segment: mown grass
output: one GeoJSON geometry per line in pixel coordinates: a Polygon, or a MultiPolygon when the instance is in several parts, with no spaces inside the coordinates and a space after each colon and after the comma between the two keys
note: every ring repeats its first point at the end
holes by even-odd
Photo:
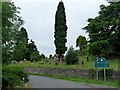
{"type": "MultiPolygon", "coordinates": [[[[41,67],[54,68],[58,68],[73,69],[90,69],[95,68],[94,63],[95,65],[96,58],[93,56],[90,57],[88,62],[86,59],[86,56],[79,56],[79,64],[75,65],[66,65],[65,62],[62,64],[55,65],[55,62],[58,60],[54,59],[46,59],[36,62],[26,62],[15,64],[9,64],[13,66],[24,67],[22,68],[27,67],[41,67]],[[84,65],[81,64],[82,61],[84,61],[84,65]],[[45,64],[40,63],[42,62],[45,64]]],[[[118,60],[108,60],[109,64],[110,64],[109,68],[113,68],[114,70],[118,70],[118,60]]]]}
{"type": "Polygon", "coordinates": [[[120,83],[120,81],[116,80],[107,81],[99,80],[92,79],[86,78],[70,77],[66,76],[53,75],[43,74],[32,74],[30,75],[44,76],[50,77],[53,78],[65,80],[72,81],[84,84],[93,84],[97,85],[106,86],[112,88],[119,88],[119,84],[117,83],[120,83]]]}

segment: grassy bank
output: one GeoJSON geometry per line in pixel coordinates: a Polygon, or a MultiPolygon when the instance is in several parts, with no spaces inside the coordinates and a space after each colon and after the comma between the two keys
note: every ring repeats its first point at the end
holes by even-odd
{"type": "MultiPolygon", "coordinates": [[[[89,69],[94,68],[94,64],[95,60],[94,57],[91,57],[89,61],[87,63],[85,55],[83,58],[83,56],[81,57],[80,55],[80,62],[83,60],[84,60],[85,64],[83,67],[81,64],[79,65],[67,65],[63,63],[64,64],[61,64],[55,65],[55,61],[57,60],[51,59],[47,59],[47,63],[46,64],[46,60],[37,62],[25,62],[14,64],[7,65],[7,67],[14,70],[15,69],[19,69],[23,70],[23,68],[28,67],[41,67],[54,68],[58,68],[73,69],[79,69],[77,68],[82,69],[82,68],[86,69],[89,69]],[[40,63],[43,62],[44,62],[44,64],[40,63]]],[[[114,87],[118,87],[118,82],[117,80],[113,80],[104,82],[103,80],[97,80],[99,81],[92,79],[86,78],[82,78],[68,77],[62,76],[52,75],[40,74],[36,74],[38,75],[47,76],[53,78],[68,80],[82,83],[97,84],[101,85],[114,87]]],[[[110,63],[110,67],[109,68],[117,69],[118,71],[118,61],[116,60],[110,60],[109,63],[110,63]]]]}
{"type": "MultiPolygon", "coordinates": [[[[79,56],[79,64],[75,65],[66,65],[64,61],[63,64],[54,65],[56,64],[54,63],[58,60],[54,59],[46,59],[36,62],[24,62],[16,64],[11,64],[12,66],[23,67],[21,68],[28,67],[41,67],[54,68],[58,68],[73,69],[84,69],[82,68],[86,69],[90,69],[95,68],[95,64],[94,66],[96,60],[97,59],[93,56],[90,57],[88,62],[86,59],[86,56],[79,56]],[[81,62],[84,61],[84,65],[82,67],[81,62]]],[[[110,64],[109,67],[109,68],[113,68],[114,70],[118,70],[118,65],[119,61],[118,63],[119,60],[115,59],[116,60],[110,60],[112,59],[108,60],[109,64],[110,64]]]]}
{"type": "Polygon", "coordinates": [[[102,80],[98,80],[86,78],[81,78],[73,77],[63,76],[55,75],[41,74],[32,74],[30,75],[44,76],[50,77],[53,78],[65,80],[72,81],[84,84],[94,84],[103,86],[107,86],[113,88],[118,88],[119,86],[118,82],[119,84],[120,82],[120,81],[116,80],[106,81],[106,82],[102,80]]]}

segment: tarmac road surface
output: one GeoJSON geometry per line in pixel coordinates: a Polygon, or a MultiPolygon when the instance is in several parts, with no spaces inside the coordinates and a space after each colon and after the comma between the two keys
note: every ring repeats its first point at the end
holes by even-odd
{"type": "Polygon", "coordinates": [[[96,85],[88,84],[83,84],[75,82],[64,80],[51,78],[43,76],[39,76],[29,75],[30,82],[29,80],[29,82],[32,86],[32,88],[109,88],[105,86],[96,85]]]}

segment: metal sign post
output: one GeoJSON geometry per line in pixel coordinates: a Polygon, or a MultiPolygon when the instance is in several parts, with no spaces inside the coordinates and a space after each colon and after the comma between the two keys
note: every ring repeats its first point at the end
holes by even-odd
{"type": "Polygon", "coordinates": [[[98,69],[97,67],[96,74],[96,78],[98,81],[98,69]]]}
{"type": "Polygon", "coordinates": [[[106,81],[106,69],[104,69],[104,81],[106,81]]]}
{"type": "Polygon", "coordinates": [[[98,73],[99,75],[98,71],[98,67],[103,67],[104,69],[104,81],[106,81],[106,67],[109,67],[109,63],[107,62],[105,58],[101,57],[102,58],[98,58],[95,63],[95,67],[97,67],[96,76],[97,81],[98,79],[98,73]]]}

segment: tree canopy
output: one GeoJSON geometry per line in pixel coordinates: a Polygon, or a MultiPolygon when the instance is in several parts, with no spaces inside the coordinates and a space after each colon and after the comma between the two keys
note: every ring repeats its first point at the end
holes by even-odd
{"type": "Polygon", "coordinates": [[[12,56],[13,58],[12,54],[13,52],[12,53],[15,43],[16,35],[18,32],[20,26],[23,25],[23,21],[20,16],[16,15],[20,13],[18,10],[21,8],[15,6],[13,2],[3,2],[2,5],[2,12],[1,11],[0,13],[2,13],[2,61],[4,63],[10,62],[8,61],[12,60],[12,56]]]}
{"type": "Polygon", "coordinates": [[[87,41],[85,37],[81,35],[76,39],[76,47],[80,47],[79,48],[82,54],[82,48],[83,48],[87,45],[87,41]]]}
{"type": "Polygon", "coordinates": [[[79,62],[78,53],[74,50],[75,49],[71,46],[67,52],[65,60],[66,60],[66,64],[69,64],[67,65],[72,64],[78,64],[79,62]]]}
{"type": "Polygon", "coordinates": [[[101,54],[108,55],[120,56],[120,42],[119,44],[120,40],[120,2],[114,3],[116,2],[111,2],[110,5],[107,6],[103,5],[100,6],[99,16],[98,16],[94,18],[89,18],[88,20],[89,24],[85,27],[84,28],[89,34],[89,35],[90,41],[89,39],[90,45],[90,50],[91,54],[97,55],[101,54]]]}
{"type": "Polygon", "coordinates": [[[16,37],[16,41],[13,51],[13,56],[14,58],[13,59],[17,61],[23,60],[26,59],[26,55],[28,47],[27,49],[28,39],[28,37],[26,29],[22,27],[16,37]]]}
{"type": "Polygon", "coordinates": [[[38,51],[34,41],[32,40],[31,40],[27,47],[28,48],[27,51],[26,55],[26,59],[32,61],[38,61],[39,58],[40,60],[40,56],[39,51],[38,51]]]}
{"type": "Polygon", "coordinates": [[[29,43],[28,40],[29,40],[28,37],[27,31],[24,27],[20,27],[24,24],[24,22],[20,16],[18,15],[20,14],[19,10],[20,8],[15,6],[13,2],[3,2],[2,5],[2,11],[0,11],[0,15],[2,15],[2,17],[0,21],[1,22],[2,20],[2,63],[7,63],[7,64],[14,60],[18,61],[23,60],[25,59],[30,60],[31,55],[33,56],[37,54],[35,53],[36,54],[32,54],[34,51],[38,53],[39,56],[39,53],[36,46],[35,46],[34,42],[29,43]]]}
{"type": "Polygon", "coordinates": [[[64,5],[62,1],[60,2],[59,2],[56,13],[55,18],[55,30],[54,34],[55,32],[54,38],[55,36],[55,40],[54,43],[56,47],[56,54],[58,54],[59,60],[62,60],[60,58],[64,57],[63,56],[63,55],[67,49],[66,45],[65,45],[67,41],[66,37],[67,35],[67,31],[66,18],[64,5]]]}

